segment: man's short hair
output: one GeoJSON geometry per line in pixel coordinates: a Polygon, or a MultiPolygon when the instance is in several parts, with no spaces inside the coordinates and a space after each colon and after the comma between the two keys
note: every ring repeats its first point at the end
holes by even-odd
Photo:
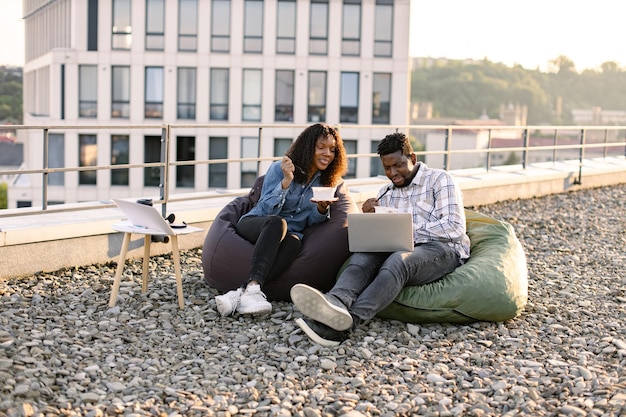
{"type": "Polygon", "coordinates": [[[382,157],[382,156],[401,151],[404,156],[409,156],[414,153],[412,146],[408,137],[404,133],[396,132],[386,136],[382,140],[377,148],[378,155],[382,157]]]}

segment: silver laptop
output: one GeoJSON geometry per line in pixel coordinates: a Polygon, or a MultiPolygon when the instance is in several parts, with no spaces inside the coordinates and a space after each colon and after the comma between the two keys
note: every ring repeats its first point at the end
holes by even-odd
{"type": "Polygon", "coordinates": [[[175,233],[168,223],[154,206],[150,206],[130,201],[117,199],[113,199],[114,202],[127,218],[132,225],[138,228],[145,229],[150,232],[157,232],[166,235],[174,235],[175,233]]]}
{"type": "Polygon", "coordinates": [[[412,218],[411,213],[348,213],[348,228],[349,248],[350,252],[384,252],[407,251],[413,250],[413,235],[412,218]]]}

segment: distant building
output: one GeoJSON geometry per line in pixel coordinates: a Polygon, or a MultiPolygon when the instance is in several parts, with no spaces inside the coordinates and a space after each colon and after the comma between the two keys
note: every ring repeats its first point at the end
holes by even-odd
{"type": "MultiPolygon", "coordinates": [[[[257,125],[274,123],[306,125],[317,121],[340,125],[349,153],[371,153],[384,130],[351,130],[351,125],[407,125],[409,113],[410,63],[408,44],[410,0],[377,0],[355,1],[327,0],[83,0],[24,1],[26,43],[24,75],[24,125],[120,126],[104,130],[56,129],[49,131],[49,168],[152,162],[160,158],[160,129],[127,129],[126,125],[192,124],[248,124],[252,127],[177,130],[170,152],[175,161],[243,158],[280,156],[303,128],[263,129],[263,141],[259,141],[257,125]]],[[[49,199],[58,203],[158,195],[158,168],[49,174],[49,199]]],[[[260,167],[255,163],[201,164],[176,167],[170,176],[175,179],[170,193],[203,191],[219,188],[246,188],[271,162],[263,161],[260,167]]],[[[42,175],[29,175],[9,198],[9,206],[41,205],[42,175]]],[[[42,168],[43,130],[29,130],[24,139],[27,167],[42,168]]],[[[349,176],[367,176],[373,171],[369,160],[351,161],[349,176]]]]}

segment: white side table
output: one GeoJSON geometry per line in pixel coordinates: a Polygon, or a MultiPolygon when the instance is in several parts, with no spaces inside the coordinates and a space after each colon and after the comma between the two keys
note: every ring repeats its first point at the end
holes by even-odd
{"type": "MultiPolygon", "coordinates": [[[[144,250],[143,263],[142,286],[142,293],[147,292],[148,282],[148,271],[150,254],[151,236],[156,235],[165,235],[162,231],[136,226],[127,221],[111,225],[113,229],[119,232],[123,232],[124,236],[119,258],[112,290],[109,303],[109,307],[114,307],[116,303],[129,244],[130,240],[132,234],[140,234],[144,236],[144,250]]],[[[180,310],[184,308],[184,301],[182,285],[182,280],[180,264],[180,255],[178,245],[178,235],[188,234],[202,231],[203,229],[191,226],[187,226],[184,228],[176,229],[172,229],[174,233],[167,235],[170,239],[176,279],[178,302],[180,310]]]]}

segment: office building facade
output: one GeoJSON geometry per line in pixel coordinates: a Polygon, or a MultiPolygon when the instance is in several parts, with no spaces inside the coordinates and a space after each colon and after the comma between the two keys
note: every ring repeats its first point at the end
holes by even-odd
{"type": "MultiPolygon", "coordinates": [[[[170,193],[193,192],[224,188],[246,188],[268,167],[272,157],[281,155],[305,126],[319,121],[339,126],[350,153],[370,153],[389,127],[408,125],[410,89],[409,33],[410,0],[24,0],[26,42],[24,76],[24,124],[34,126],[56,126],[44,133],[44,129],[29,129],[24,138],[28,168],[41,168],[47,134],[48,167],[82,167],[159,162],[163,126],[172,126],[169,153],[172,161],[198,161],[265,157],[261,163],[246,161],[211,164],[181,164],[170,169],[170,193]]],[[[73,172],[49,173],[47,199],[51,204],[156,195],[160,179],[158,166],[73,172]]],[[[10,192],[10,206],[41,206],[43,175],[30,174],[10,192]]],[[[370,160],[351,160],[349,177],[365,177],[373,173],[370,160]]]]}

